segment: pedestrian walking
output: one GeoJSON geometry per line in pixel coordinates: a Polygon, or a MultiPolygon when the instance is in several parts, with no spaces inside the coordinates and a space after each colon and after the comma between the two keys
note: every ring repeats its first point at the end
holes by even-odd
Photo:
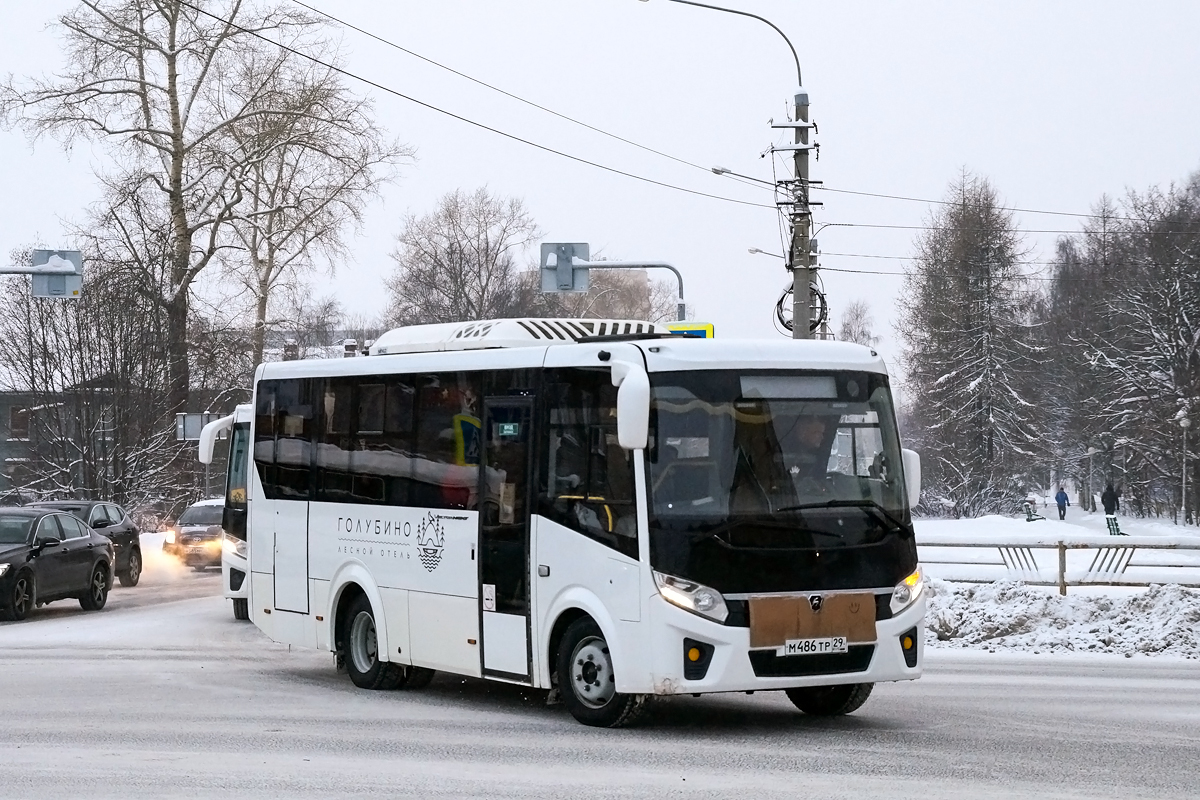
{"type": "Polygon", "coordinates": [[[1116,515],[1119,505],[1119,493],[1110,482],[1105,489],[1101,496],[1101,502],[1105,512],[1108,529],[1110,535],[1123,535],[1120,531],[1116,515]]]}
{"type": "Polygon", "coordinates": [[[1070,505],[1068,496],[1061,485],[1055,497],[1055,501],[1057,505],[1060,521],[1065,519],[1066,506],[1070,505]]]}

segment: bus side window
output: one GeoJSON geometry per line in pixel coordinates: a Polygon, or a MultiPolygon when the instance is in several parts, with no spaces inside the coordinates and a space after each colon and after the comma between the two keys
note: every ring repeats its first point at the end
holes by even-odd
{"type": "Polygon", "coordinates": [[[314,412],[313,381],[309,379],[289,379],[279,381],[276,387],[275,430],[276,497],[280,499],[308,500],[310,495],[310,479],[314,433],[314,412]]]}
{"type": "Polygon", "coordinates": [[[412,505],[440,508],[456,508],[475,509],[478,505],[480,412],[481,414],[479,373],[444,372],[417,376],[416,454],[412,461],[412,505]]]}
{"type": "Polygon", "coordinates": [[[277,381],[261,381],[257,386],[255,411],[253,457],[266,498],[272,499],[277,496],[276,486],[275,449],[275,398],[277,381]]]}
{"type": "Polygon", "coordinates": [[[607,368],[548,369],[545,377],[546,405],[546,458],[539,475],[539,510],[543,515],[624,554],[637,558],[638,552],[633,473],[631,455],[616,443],[616,391],[607,368]]]}

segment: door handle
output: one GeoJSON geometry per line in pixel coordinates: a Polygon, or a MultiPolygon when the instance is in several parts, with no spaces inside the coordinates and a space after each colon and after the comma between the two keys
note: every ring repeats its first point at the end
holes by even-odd
{"type": "Polygon", "coordinates": [[[539,577],[548,577],[550,574],[550,567],[546,565],[538,565],[538,573],[539,577]]]}

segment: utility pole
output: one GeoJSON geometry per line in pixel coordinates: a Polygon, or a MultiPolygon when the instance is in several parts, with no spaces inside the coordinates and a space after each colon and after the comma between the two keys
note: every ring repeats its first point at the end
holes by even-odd
{"type": "Polygon", "coordinates": [[[809,101],[807,92],[802,87],[798,87],[795,96],[795,138],[796,148],[794,153],[795,189],[793,193],[791,259],[793,286],[793,339],[810,339],[812,314],[810,285],[812,281],[810,242],[812,217],[809,202],[809,101]]]}

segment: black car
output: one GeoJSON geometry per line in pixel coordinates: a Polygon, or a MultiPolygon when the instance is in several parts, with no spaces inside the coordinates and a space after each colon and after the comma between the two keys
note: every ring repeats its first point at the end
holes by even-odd
{"type": "Polygon", "coordinates": [[[65,598],[77,598],[83,610],[101,610],[106,603],[113,573],[114,547],[109,539],[91,529],[72,514],[50,509],[0,508],[0,619],[22,620],[33,607],[65,598]]]}
{"type": "Polygon", "coordinates": [[[42,501],[28,504],[31,507],[69,512],[112,541],[116,555],[115,572],[122,586],[130,587],[138,585],[144,566],[140,545],[140,531],[121,507],[113,503],[97,501],[42,501]]]}

